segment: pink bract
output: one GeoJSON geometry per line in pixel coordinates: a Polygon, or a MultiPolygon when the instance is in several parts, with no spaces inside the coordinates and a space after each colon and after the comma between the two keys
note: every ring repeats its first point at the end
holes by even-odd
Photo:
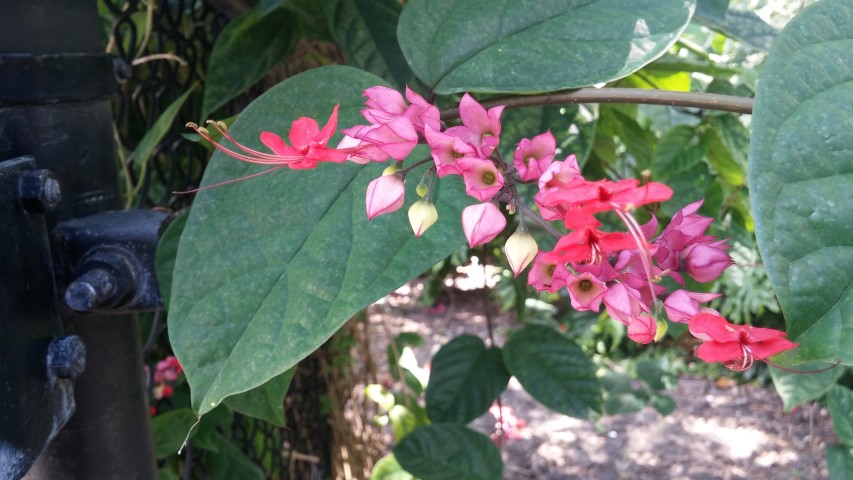
{"type": "Polygon", "coordinates": [[[470,247],[473,247],[490,241],[503,231],[506,225],[506,219],[496,204],[491,202],[486,202],[469,206],[464,209],[462,213],[462,220],[463,230],[470,247]]]}
{"type": "Polygon", "coordinates": [[[405,190],[402,176],[396,174],[379,177],[371,181],[367,188],[366,195],[366,207],[368,219],[369,220],[381,215],[395,211],[402,207],[404,200],[405,190]]]}

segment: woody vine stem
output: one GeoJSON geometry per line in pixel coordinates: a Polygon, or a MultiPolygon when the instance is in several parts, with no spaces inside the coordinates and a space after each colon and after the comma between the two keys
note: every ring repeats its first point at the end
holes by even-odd
{"type": "MultiPolygon", "coordinates": [[[[690,107],[722,111],[751,115],[754,102],[752,98],[718,94],[630,88],[582,88],[557,92],[522,96],[514,95],[487,100],[481,103],[486,108],[504,104],[507,108],[586,103],[626,103],[690,107]]],[[[440,111],[441,120],[457,119],[459,115],[459,108],[451,108],[440,111]]]]}

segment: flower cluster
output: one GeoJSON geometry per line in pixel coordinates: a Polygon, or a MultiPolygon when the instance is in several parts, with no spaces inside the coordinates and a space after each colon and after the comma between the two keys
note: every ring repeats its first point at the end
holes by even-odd
{"type": "Polygon", "coordinates": [[[527,282],[539,291],[566,291],[575,310],[599,312],[602,304],[609,315],[626,326],[629,338],[643,344],[661,339],[667,325],[661,310],[674,322],[688,323],[690,332],[704,342],[698,349],[699,358],[720,362],[733,369],[748,368],[753,362],[797,346],[784,338],[784,333],[773,330],[732,325],[704,304],[719,296],[681,289],[670,292],[660,283],[667,277],[683,287],[685,274],[700,283],[712,282],[732,263],[727,242],[705,234],[713,219],[698,214],[702,200],[688,205],[675,214],[667,226],[658,235],[658,221],[651,213],[655,204],[669,200],[673,190],[661,183],[635,180],[589,180],[583,177],[574,154],[558,161],[555,137],[548,131],[517,143],[511,164],[503,159],[500,152],[502,106],[486,108],[466,93],[459,102],[460,125],[445,126],[436,107],[407,87],[404,95],[388,87],[376,86],[363,91],[367,100],[361,113],[367,123],[343,129],[344,137],[335,149],[327,145],[337,126],[337,105],[322,130],[314,119],[303,117],[294,122],[289,133],[290,145],[275,133],[263,132],[260,139],[274,154],[255,151],[236,142],[220,122],[208,122],[239,150],[235,151],[213,141],[205,128],[189,125],[222,151],[241,160],[274,166],[256,175],[286,166],[292,169],[314,168],[319,162],[394,162],[367,187],[365,204],[368,220],[400,210],[405,202],[405,178],[415,167],[431,163],[415,190],[421,198],[411,205],[407,215],[416,238],[438,221],[438,213],[431,199],[435,181],[454,174],[464,181],[466,194],[476,200],[462,211],[461,227],[471,248],[494,240],[508,225],[501,203],[518,218],[519,229],[508,238],[503,251],[516,277],[532,263],[527,282]],[[527,222],[533,221],[558,238],[553,250],[540,252],[536,241],[527,231],[527,222]],[[515,185],[526,182],[539,184],[534,200],[538,214],[522,200],[515,185]],[[404,167],[403,162],[421,142],[429,147],[431,157],[404,167]],[[616,217],[625,225],[626,231],[604,231],[604,214],[616,217]],[[640,207],[649,212],[649,221],[641,226],[633,215],[640,207]],[[547,222],[559,222],[560,230],[547,222]]]}
{"type": "Polygon", "coordinates": [[[527,423],[525,419],[517,417],[512,407],[508,406],[500,406],[496,403],[493,403],[488,412],[493,416],[495,421],[494,430],[490,435],[490,439],[499,447],[503,446],[507,440],[523,439],[522,430],[527,427],[527,423]]]}
{"type": "Polygon", "coordinates": [[[176,357],[170,355],[157,363],[153,376],[153,383],[152,392],[155,399],[158,400],[171,397],[174,391],[174,385],[177,381],[179,376],[182,372],[182,368],[176,357]]]}

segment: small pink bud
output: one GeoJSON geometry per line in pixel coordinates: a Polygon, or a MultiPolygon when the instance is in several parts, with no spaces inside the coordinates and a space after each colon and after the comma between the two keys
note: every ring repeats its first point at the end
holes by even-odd
{"type": "Polygon", "coordinates": [[[462,213],[462,222],[464,232],[470,246],[472,247],[486,243],[495,238],[506,227],[506,220],[497,205],[491,202],[486,202],[469,206],[464,209],[462,213]]]}
{"type": "Polygon", "coordinates": [[[719,277],[726,268],[733,264],[731,257],[721,249],[725,246],[697,244],[689,247],[683,252],[683,266],[687,273],[697,281],[701,283],[709,282],[719,277]]]}
{"type": "Polygon", "coordinates": [[[438,215],[435,205],[430,201],[423,199],[413,203],[408,212],[409,221],[416,237],[418,237],[437,221],[438,215]]]}
{"type": "Polygon", "coordinates": [[[504,251],[514,275],[516,277],[530,264],[538,252],[538,245],[531,235],[525,231],[519,229],[509,237],[505,245],[504,251]]]}
{"type": "Polygon", "coordinates": [[[381,215],[395,211],[402,207],[404,200],[405,189],[402,175],[394,174],[380,177],[370,182],[367,188],[366,195],[366,208],[368,219],[369,220],[381,215]]]}
{"type": "Polygon", "coordinates": [[[642,344],[648,344],[655,340],[656,337],[657,325],[656,321],[651,316],[645,315],[642,315],[632,318],[628,326],[628,337],[635,342],[642,344]]]}

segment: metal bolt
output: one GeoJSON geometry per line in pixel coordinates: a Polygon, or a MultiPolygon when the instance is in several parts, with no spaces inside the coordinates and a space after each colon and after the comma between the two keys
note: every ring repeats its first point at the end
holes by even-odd
{"type": "Polygon", "coordinates": [[[84,312],[90,311],[112,298],[117,289],[115,277],[109,272],[101,268],[96,268],[86,272],[78,278],[73,281],[67,288],[64,297],[66,304],[75,311],[84,312]]]}
{"type": "Polygon", "coordinates": [[[49,375],[62,379],[72,379],[78,377],[85,369],[85,365],[86,351],[84,343],[80,337],[73,335],[54,339],[48,346],[47,359],[47,367],[49,375]]]}
{"type": "Polygon", "coordinates": [[[37,212],[43,212],[54,209],[61,201],[61,194],[60,183],[49,170],[32,170],[22,174],[18,182],[18,195],[27,210],[37,212]]]}

